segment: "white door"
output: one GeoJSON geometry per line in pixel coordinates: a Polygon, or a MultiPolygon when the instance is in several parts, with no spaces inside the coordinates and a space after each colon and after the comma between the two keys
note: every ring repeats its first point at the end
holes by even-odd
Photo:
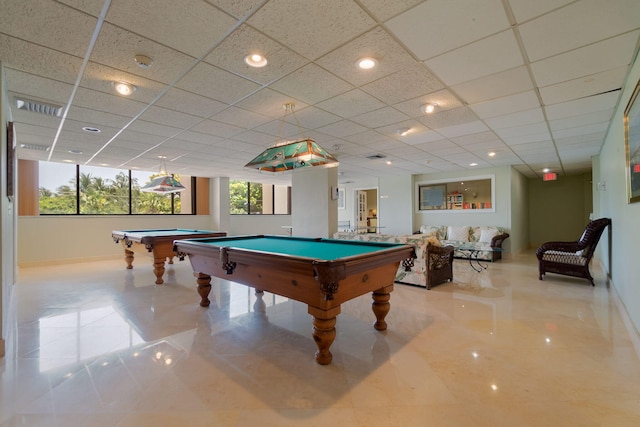
{"type": "Polygon", "coordinates": [[[357,190],[357,200],[358,200],[356,216],[357,232],[362,233],[367,233],[367,219],[368,213],[367,206],[367,195],[366,191],[357,190]]]}

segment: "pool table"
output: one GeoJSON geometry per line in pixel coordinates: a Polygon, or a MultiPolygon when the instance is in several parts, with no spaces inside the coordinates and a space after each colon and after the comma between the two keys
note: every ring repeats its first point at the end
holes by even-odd
{"type": "Polygon", "coordinates": [[[174,242],[174,251],[188,256],[197,280],[200,305],[206,308],[210,303],[208,298],[211,288],[211,275],[253,287],[259,292],[266,291],[308,304],[308,312],[313,318],[313,338],[318,348],[314,358],[321,366],[331,363],[332,355],[329,349],[336,336],[335,324],[342,303],[372,291],[372,309],[376,317],[374,328],[378,330],[387,330],[385,318],[390,308],[390,293],[393,289],[396,273],[401,262],[407,268],[412,267],[415,254],[413,246],[401,244],[263,235],[252,235],[188,240],[178,240],[174,242]]]}
{"type": "Polygon", "coordinates": [[[162,284],[165,270],[165,259],[168,259],[169,264],[173,264],[173,257],[178,255],[180,260],[184,260],[184,256],[181,257],[173,251],[173,241],[181,239],[188,239],[226,236],[226,232],[204,230],[182,229],[172,229],[121,230],[112,230],[112,237],[115,243],[121,242],[125,253],[125,261],[127,265],[126,269],[133,269],[134,252],[151,254],[153,258],[154,273],[156,277],[155,284],[162,284]]]}

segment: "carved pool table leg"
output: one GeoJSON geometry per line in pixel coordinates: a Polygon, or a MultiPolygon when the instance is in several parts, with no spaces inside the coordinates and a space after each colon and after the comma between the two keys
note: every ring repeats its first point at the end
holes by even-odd
{"type": "Polygon", "coordinates": [[[132,269],[133,267],[134,256],[134,252],[130,250],[126,249],[125,250],[125,259],[126,265],[127,263],[126,269],[132,269]]]}
{"type": "Polygon", "coordinates": [[[382,331],[387,329],[387,323],[385,322],[385,318],[388,313],[390,309],[390,293],[393,289],[393,285],[390,285],[377,290],[372,293],[373,302],[372,303],[372,309],[377,319],[373,326],[377,330],[382,331]]]}
{"type": "Polygon", "coordinates": [[[171,256],[166,258],[168,259],[167,260],[168,264],[172,264],[174,263],[173,258],[175,257],[171,256]]]}
{"type": "Polygon", "coordinates": [[[163,278],[162,278],[165,271],[165,257],[154,257],[154,273],[156,277],[156,279],[155,283],[159,285],[159,284],[163,284],[163,278]]]}
{"type": "Polygon", "coordinates": [[[208,296],[211,290],[211,276],[201,273],[197,273],[197,282],[198,286],[197,290],[201,298],[200,306],[205,307],[209,307],[210,303],[208,296]]]}
{"type": "Polygon", "coordinates": [[[336,336],[335,323],[336,325],[336,317],[340,312],[340,307],[335,307],[329,310],[322,310],[309,306],[308,311],[313,317],[313,338],[318,348],[315,354],[315,359],[318,364],[323,365],[327,365],[331,363],[333,355],[329,350],[336,336]]]}

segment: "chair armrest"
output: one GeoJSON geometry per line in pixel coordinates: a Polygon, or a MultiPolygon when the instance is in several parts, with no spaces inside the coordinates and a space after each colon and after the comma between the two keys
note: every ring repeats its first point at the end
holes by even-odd
{"type": "Polygon", "coordinates": [[[575,253],[585,248],[585,245],[578,242],[572,242],[554,241],[543,243],[536,251],[536,256],[540,261],[546,251],[554,251],[571,253],[575,253]]]}
{"type": "Polygon", "coordinates": [[[503,241],[507,239],[510,236],[509,233],[505,233],[494,236],[491,241],[491,247],[494,248],[501,248],[502,246],[503,241]]]}
{"type": "Polygon", "coordinates": [[[427,246],[427,252],[430,253],[434,253],[443,256],[450,254],[454,252],[454,246],[450,245],[444,246],[437,246],[429,244],[427,246]]]}

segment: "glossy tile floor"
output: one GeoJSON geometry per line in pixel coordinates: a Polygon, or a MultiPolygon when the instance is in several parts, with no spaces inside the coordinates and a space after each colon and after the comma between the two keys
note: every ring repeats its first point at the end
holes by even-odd
{"type": "Polygon", "coordinates": [[[164,285],[155,285],[150,259],[137,258],[134,270],[125,270],[123,260],[22,269],[15,290],[15,324],[10,325],[6,357],[0,361],[0,426],[451,426],[640,426],[640,361],[636,351],[638,338],[628,331],[601,270],[595,265],[596,288],[582,280],[549,274],[544,282],[538,281],[534,255],[528,254],[491,264],[485,272],[475,274],[464,261],[456,260],[455,281],[429,290],[397,284],[392,295],[387,332],[375,332],[369,297],[365,296],[345,304],[338,318],[333,364],[320,367],[313,358],[316,347],[310,335],[311,320],[303,304],[265,293],[258,299],[250,288],[214,278],[211,308],[201,308],[188,261],[168,266],[164,285]]]}

